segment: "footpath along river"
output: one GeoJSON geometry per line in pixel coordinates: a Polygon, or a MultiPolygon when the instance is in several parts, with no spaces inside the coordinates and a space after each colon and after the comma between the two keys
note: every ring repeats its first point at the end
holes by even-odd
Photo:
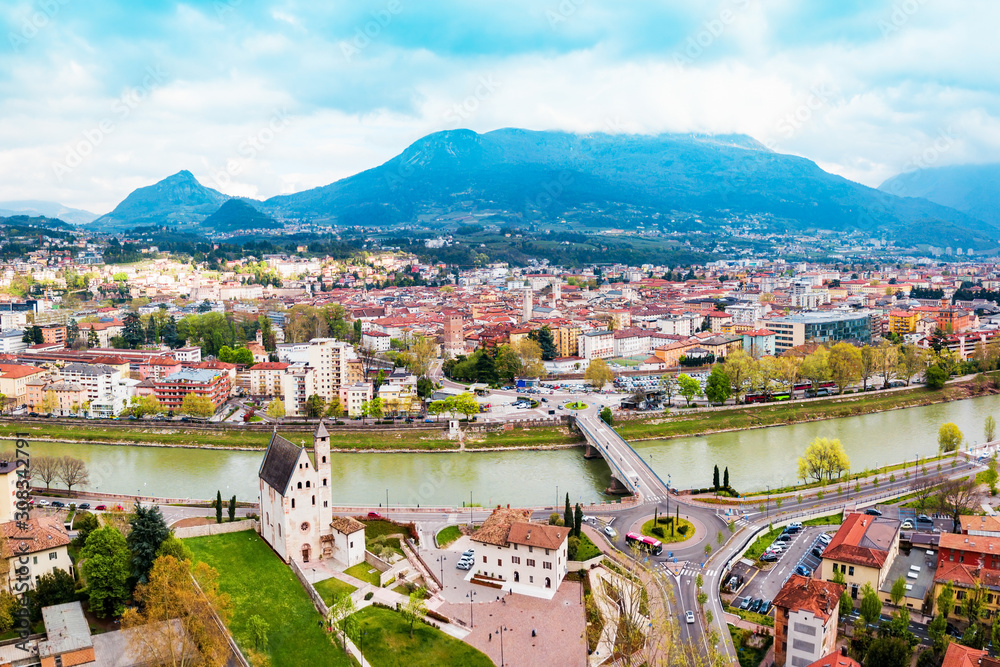
{"type": "MultiPolygon", "coordinates": [[[[815,436],[840,438],[855,470],[937,454],[937,429],[944,421],[956,422],[969,443],[983,442],[983,421],[988,414],[1000,415],[1000,394],[984,397],[847,418],[735,432],[634,443],[636,449],[664,480],[681,489],[711,485],[713,464],[729,468],[731,485],[744,492],[796,482],[797,458],[815,436]]],[[[573,501],[592,502],[603,500],[610,474],[602,459],[585,461],[579,448],[559,450],[434,453],[345,453],[332,455],[333,503],[340,505],[384,505],[388,488],[390,505],[461,505],[470,501],[485,506],[509,503],[513,505],[542,505],[564,500],[567,491],[573,501]]],[[[257,473],[263,452],[31,442],[31,454],[72,455],[87,461],[92,479],[84,488],[103,492],[189,498],[214,498],[218,489],[226,499],[235,493],[240,500],[257,500],[257,473]]]]}

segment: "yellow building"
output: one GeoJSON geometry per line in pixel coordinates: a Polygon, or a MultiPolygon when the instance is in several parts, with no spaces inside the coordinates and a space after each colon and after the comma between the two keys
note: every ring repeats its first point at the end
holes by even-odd
{"type": "Polygon", "coordinates": [[[557,356],[561,357],[578,356],[579,352],[579,336],[582,332],[581,327],[564,325],[556,331],[555,340],[557,348],[557,356]]]}
{"type": "Polygon", "coordinates": [[[899,310],[890,312],[890,331],[899,335],[902,335],[915,332],[920,313],[913,311],[906,311],[899,310]]]}
{"type": "Polygon", "coordinates": [[[852,597],[857,599],[861,588],[868,582],[877,592],[882,586],[892,562],[898,553],[900,524],[897,520],[856,513],[847,517],[823,554],[821,569],[821,578],[826,581],[833,581],[837,572],[842,576],[852,597]]]}

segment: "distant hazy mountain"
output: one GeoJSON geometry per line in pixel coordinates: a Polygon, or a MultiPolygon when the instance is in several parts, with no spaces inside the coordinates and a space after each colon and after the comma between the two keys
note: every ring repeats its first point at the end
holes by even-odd
{"type": "Polygon", "coordinates": [[[748,136],[570,134],[503,129],[481,135],[464,129],[425,136],[383,165],[319,188],[266,200],[263,205],[280,217],[329,220],[348,225],[381,225],[452,212],[499,209],[535,220],[571,220],[585,227],[614,227],[655,218],[665,222],[684,213],[720,218],[728,213],[758,216],[783,229],[863,230],[873,234],[886,233],[903,242],[928,242],[937,245],[990,245],[1000,234],[997,228],[955,210],[926,201],[899,198],[825,172],[809,159],[772,152],[748,136]]]}
{"type": "Polygon", "coordinates": [[[1000,163],[979,165],[963,165],[924,169],[901,174],[885,181],[878,189],[898,196],[918,197],[965,212],[977,218],[1000,225],[1000,163]]]}
{"type": "Polygon", "coordinates": [[[82,224],[92,222],[98,215],[84,210],[67,207],[55,202],[31,200],[22,200],[20,201],[0,201],[0,216],[14,216],[25,215],[33,217],[42,217],[59,219],[72,224],[82,224]]]}
{"type": "Polygon", "coordinates": [[[112,211],[96,220],[94,226],[121,228],[149,224],[196,225],[216,211],[229,197],[213,189],[201,185],[189,171],[183,170],[155,184],[135,190],[112,211]]]}
{"type": "Polygon", "coordinates": [[[248,230],[283,228],[283,224],[275,220],[270,216],[260,211],[245,200],[233,198],[227,201],[214,213],[203,221],[200,226],[220,232],[226,232],[243,229],[248,230]]]}

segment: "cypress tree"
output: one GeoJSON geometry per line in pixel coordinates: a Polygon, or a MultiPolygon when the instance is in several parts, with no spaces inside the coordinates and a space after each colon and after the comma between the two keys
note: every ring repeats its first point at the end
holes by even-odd
{"type": "Polygon", "coordinates": [[[729,489],[730,487],[728,468],[728,466],[726,466],[724,471],[723,484],[724,488],[729,489]]]}
{"type": "Polygon", "coordinates": [[[237,504],[236,495],[233,495],[229,502],[228,511],[228,516],[229,522],[235,521],[236,509],[237,504]]]}
{"type": "Polygon", "coordinates": [[[713,488],[718,490],[720,485],[720,477],[719,468],[715,464],[713,474],[713,488]]]}
{"type": "Polygon", "coordinates": [[[564,525],[572,529],[574,525],[574,517],[570,502],[569,496],[567,492],[566,497],[564,515],[564,525]]]}
{"type": "Polygon", "coordinates": [[[574,527],[574,533],[578,538],[581,534],[582,523],[583,517],[583,513],[581,505],[578,502],[575,507],[574,520],[573,529],[574,527]]]}
{"type": "Polygon", "coordinates": [[[221,489],[217,493],[217,498],[215,503],[216,515],[216,519],[217,523],[222,523],[222,506],[221,489]]]}

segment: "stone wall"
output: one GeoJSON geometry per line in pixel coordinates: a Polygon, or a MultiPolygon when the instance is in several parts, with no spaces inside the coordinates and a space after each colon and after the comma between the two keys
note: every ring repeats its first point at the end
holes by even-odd
{"type": "Polygon", "coordinates": [[[220,534],[252,530],[259,532],[259,520],[248,520],[220,523],[212,523],[203,525],[177,528],[173,531],[175,536],[182,539],[186,538],[201,537],[220,534]]]}

